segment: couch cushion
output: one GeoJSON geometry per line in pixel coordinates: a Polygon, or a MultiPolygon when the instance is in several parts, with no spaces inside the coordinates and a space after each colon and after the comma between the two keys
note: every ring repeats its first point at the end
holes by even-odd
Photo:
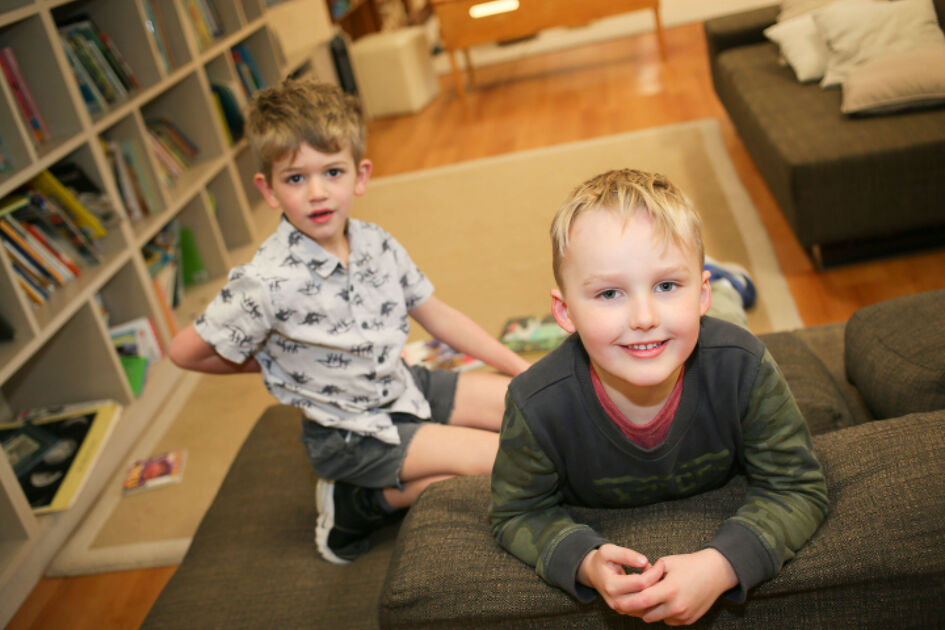
{"type": "Polygon", "coordinates": [[[945,102],[945,46],[907,51],[884,55],[855,68],[847,77],[843,85],[842,111],[847,114],[887,114],[905,109],[932,106],[945,102]]]}
{"type": "Polygon", "coordinates": [[[884,54],[941,45],[945,44],[945,36],[939,26],[935,8],[931,0],[899,0],[895,2],[874,2],[865,4],[858,2],[841,2],[833,3],[812,13],[813,18],[829,49],[826,71],[821,86],[828,87],[840,85],[853,68],[884,54]]]}
{"type": "Polygon", "coordinates": [[[852,316],[846,327],[846,362],[849,378],[858,388],[876,418],[889,418],[907,413],[945,408],[945,289],[911,295],[882,302],[861,309],[852,316]]]}
{"type": "MultiPolygon", "coordinates": [[[[943,627],[945,611],[940,604],[945,582],[944,530],[945,505],[945,413],[938,412],[861,425],[814,437],[814,448],[824,466],[832,508],[822,527],[777,577],[754,590],[744,607],[718,602],[696,627],[733,628],[831,628],[943,627]]],[[[649,627],[636,619],[616,616],[599,599],[587,605],[578,604],[561,591],[545,584],[531,569],[499,548],[490,533],[485,513],[489,502],[489,478],[481,476],[454,479],[431,485],[408,514],[397,541],[381,597],[381,628],[596,628],[649,627]]],[[[653,560],[664,555],[697,550],[708,540],[721,521],[743,502],[746,486],[741,476],[718,490],[682,500],[623,510],[570,509],[576,519],[587,522],[619,544],[631,546],[653,560]]]]}
{"type": "Polygon", "coordinates": [[[353,566],[336,566],[321,559],[315,550],[313,531],[316,518],[314,499],[315,479],[299,440],[300,418],[298,409],[278,405],[268,408],[256,424],[235,459],[201,524],[183,561],[154,604],[142,626],[146,630],[204,630],[214,628],[256,630],[263,627],[284,630],[334,630],[340,628],[370,629],[377,626],[376,606],[396,531],[389,527],[376,534],[374,547],[353,566]]]}
{"type": "Polygon", "coordinates": [[[789,332],[779,332],[760,336],[762,340],[777,362],[805,418],[812,434],[818,434],[853,425],[855,421],[847,403],[824,364],[796,334],[789,332]]]}

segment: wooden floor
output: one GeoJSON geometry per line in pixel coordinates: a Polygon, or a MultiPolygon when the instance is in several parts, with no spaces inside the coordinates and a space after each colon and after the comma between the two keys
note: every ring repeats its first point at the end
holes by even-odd
{"type": "MultiPolygon", "coordinates": [[[[945,287],[945,254],[943,250],[816,272],[790,231],[712,90],[701,24],[666,29],[667,61],[660,62],[655,36],[647,34],[523,60],[513,64],[477,69],[479,89],[469,92],[465,106],[449,87],[448,76],[442,82],[445,91],[419,115],[377,120],[370,124],[368,155],[374,160],[376,175],[387,175],[504,153],[708,117],[720,120],[729,154],[768,231],[804,322],[809,325],[845,320],[858,308],[891,297],[945,287]]],[[[8,630],[59,628],[137,628],[173,571],[174,567],[85,577],[42,580],[9,625],[8,630]]]]}

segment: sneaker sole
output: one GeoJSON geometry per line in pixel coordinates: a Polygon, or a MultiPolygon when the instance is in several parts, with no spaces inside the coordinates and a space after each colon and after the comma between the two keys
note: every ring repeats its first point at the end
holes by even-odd
{"type": "Polygon", "coordinates": [[[318,513],[317,523],[315,529],[315,541],[318,552],[324,559],[334,564],[349,564],[350,560],[339,557],[331,550],[328,544],[328,536],[334,526],[334,503],[332,499],[335,483],[319,480],[316,487],[316,505],[318,513]]]}

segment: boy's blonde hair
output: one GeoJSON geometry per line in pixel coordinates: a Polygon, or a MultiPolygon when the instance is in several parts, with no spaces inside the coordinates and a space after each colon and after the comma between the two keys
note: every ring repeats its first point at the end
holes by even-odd
{"type": "Polygon", "coordinates": [[[260,162],[260,169],[270,185],[273,164],[289,155],[294,155],[304,142],[322,153],[335,153],[349,147],[356,166],[361,162],[366,150],[366,131],[361,104],[357,97],[348,94],[335,85],[319,83],[309,79],[286,79],[281,85],[259,91],[249,107],[246,126],[249,143],[260,162]]]}
{"type": "Polygon", "coordinates": [[[643,212],[652,221],[656,233],[665,246],[671,243],[683,248],[691,248],[698,256],[700,264],[704,264],[704,248],[701,231],[702,222],[687,196],[663,175],[631,169],[609,171],[594,177],[575,188],[557,211],[551,226],[554,276],[559,288],[563,289],[561,268],[569,246],[570,230],[579,216],[588,211],[603,210],[615,213],[626,222],[638,212],[643,212]]]}

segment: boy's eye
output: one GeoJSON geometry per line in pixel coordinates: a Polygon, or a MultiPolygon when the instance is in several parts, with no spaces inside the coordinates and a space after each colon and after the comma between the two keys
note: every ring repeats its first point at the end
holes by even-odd
{"type": "Polygon", "coordinates": [[[597,295],[600,298],[606,300],[611,300],[616,299],[619,295],[619,291],[612,289],[607,289],[599,292],[597,295]]]}
{"type": "Polygon", "coordinates": [[[655,289],[659,292],[669,292],[674,290],[678,287],[677,283],[669,281],[665,281],[657,284],[655,289]]]}
{"type": "Polygon", "coordinates": [[[332,168],[327,170],[327,175],[330,177],[337,177],[343,174],[343,170],[339,168],[332,168]]]}
{"type": "Polygon", "coordinates": [[[287,183],[293,184],[301,182],[303,178],[300,174],[292,174],[287,177],[286,180],[287,183]]]}

